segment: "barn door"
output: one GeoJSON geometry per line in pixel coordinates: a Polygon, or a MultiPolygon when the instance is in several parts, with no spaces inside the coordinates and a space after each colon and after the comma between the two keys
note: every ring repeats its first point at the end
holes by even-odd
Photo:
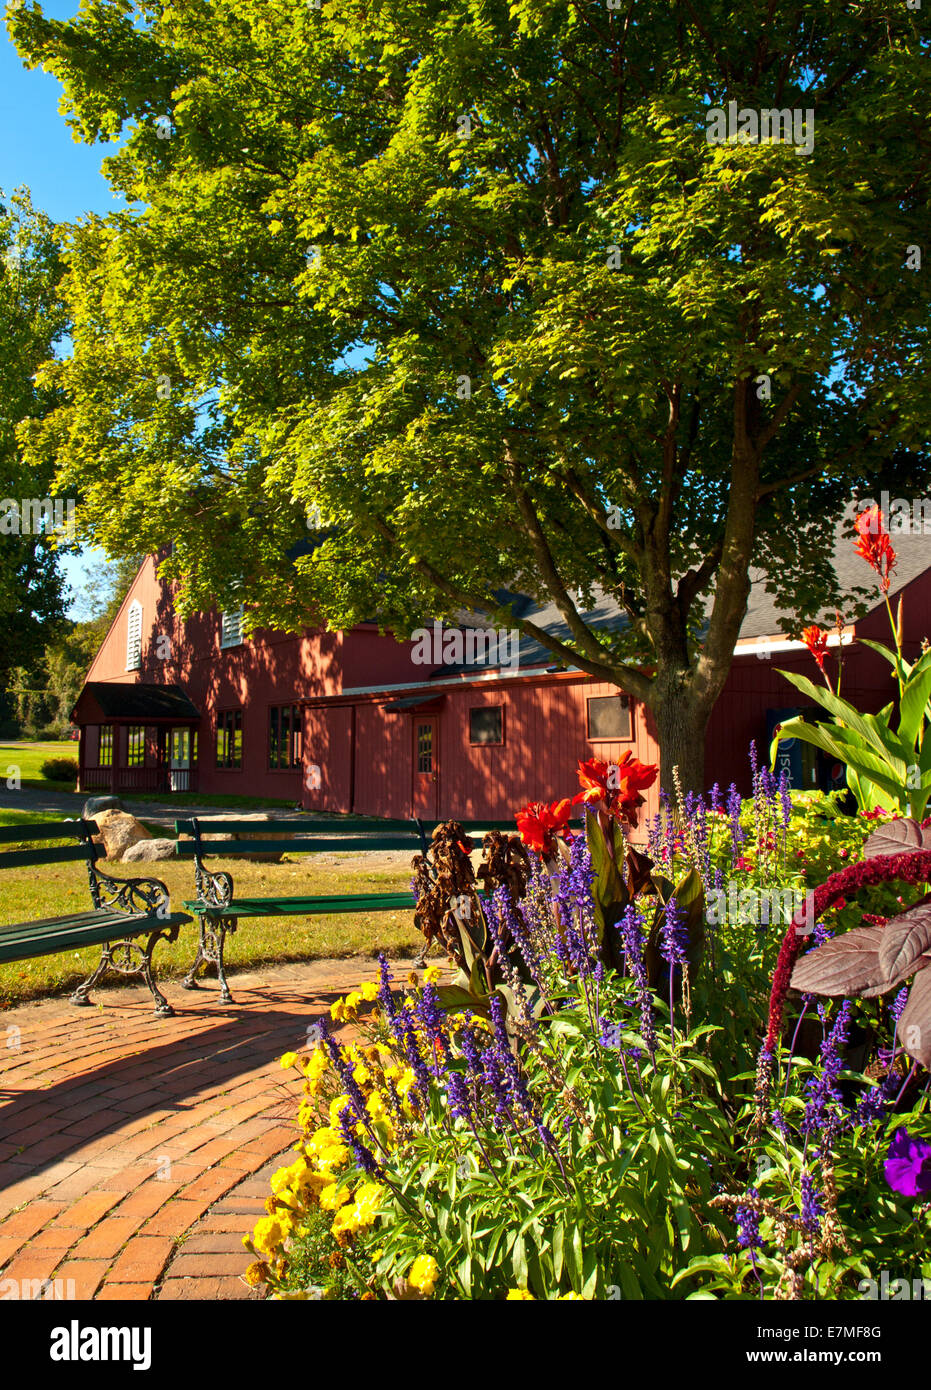
{"type": "Polygon", "coordinates": [[[412,797],[413,815],[426,819],[437,819],[438,800],[438,720],[434,717],[415,716],[412,722],[413,738],[413,793],[412,797]]]}

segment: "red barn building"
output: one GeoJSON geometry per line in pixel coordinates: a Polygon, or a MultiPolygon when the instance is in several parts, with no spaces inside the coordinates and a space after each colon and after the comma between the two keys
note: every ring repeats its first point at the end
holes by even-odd
{"type": "MultiPolygon", "coordinates": [[[[263,629],[244,639],[241,612],[202,614],[182,622],[174,610],[171,587],[158,579],[154,558],[143,563],[93,664],[72,716],[80,728],[80,787],[82,791],[167,791],[283,798],[309,809],[397,817],[503,819],[529,800],[551,800],[574,791],[579,758],[618,759],[627,749],[644,762],[658,762],[657,735],[648,711],[620,689],[555,665],[553,656],[530,639],[477,652],[472,663],[450,648],[463,638],[440,633],[447,658],[430,631],[420,641],[400,642],[366,623],[347,631],[306,630],[298,635],[263,629]]],[[[780,633],[779,614],[760,581],[753,589],[728,682],[709,723],[705,779],[747,788],[747,751],[753,738],[764,758],[774,724],[804,703],[776,667],[819,675],[809,652],[780,633]]],[[[890,639],[885,607],[880,601],[863,620],[846,628],[843,694],[864,711],[876,712],[892,697],[889,667],[855,638],[890,639]]],[[[905,655],[914,658],[931,629],[931,540],[912,534],[894,538],[899,560],[891,595],[905,600],[905,655]]],[[[795,786],[831,776],[812,751],[797,744],[784,755],[795,786]]],[[[873,576],[845,538],[834,561],[842,584],[868,586],[873,576]]],[[[617,627],[626,619],[607,598],[585,617],[594,626],[617,627]]],[[[534,612],[535,623],[564,634],[560,614],[551,606],[534,612]]],[[[656,809],[656,787],[648,793],[647,813],[656,809]]]]}

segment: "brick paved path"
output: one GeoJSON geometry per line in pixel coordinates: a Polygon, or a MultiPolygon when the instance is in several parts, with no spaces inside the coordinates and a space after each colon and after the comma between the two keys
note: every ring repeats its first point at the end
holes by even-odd
{"type": "Polygon", "coordinates": [[[211,978],[196,993],[165,987],[177,1014],[173,1019],[156,1019],[145,988],[98,989],[96,1008],[78,1009],[63,1000],[44,1001],[0,1013],[0,1297],[9,1297],[15,1279],[23,1296],[36,1295],[39,1280],[73,1280],[76,1299],[229,1299],[262,1297],[239,1277],[250,1259],[240,1241],[264,1209],[269,1175],[293,1146],[300,1082],[276,1064],[282,1052],[305,1045],[307,1026],[359,980],[378,976],[372,961],[324,961],[275,967],[231,978],[236,1003],[222,1007],[211,978]]]}

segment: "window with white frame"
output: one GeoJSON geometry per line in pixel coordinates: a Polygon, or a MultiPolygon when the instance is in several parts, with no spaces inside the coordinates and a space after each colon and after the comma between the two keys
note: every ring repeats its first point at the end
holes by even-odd
{"type": "Polygon", "coordinates": [[[141,665],[142,619],[142,606],[138,600],[133,600],[128,609],[127,622],[126,671],[139,669],[141,665]]]}
{"type": "Polygon", "coordinates": [[[240,645],[242,641],[243,604],[235,609],[223,612],[221,616],[220,647],[224,649],[240,645]]]}

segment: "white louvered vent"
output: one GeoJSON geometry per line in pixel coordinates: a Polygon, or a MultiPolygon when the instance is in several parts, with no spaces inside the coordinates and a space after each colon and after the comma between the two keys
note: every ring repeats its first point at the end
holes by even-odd
{"type": "Polygon", "coordinates": [[[135,670],[141,668],[142,618],[142,607],[138,600],[134,600],[128,608],[127,622],[126,671],[135,670]]]}
{"type": "Polygon", "coordinates": [[[237,646],[241,644],[242,637],[243,604],[236,609],[221,614],[221,628],[220,641],[221,649],[237,646]]]}

